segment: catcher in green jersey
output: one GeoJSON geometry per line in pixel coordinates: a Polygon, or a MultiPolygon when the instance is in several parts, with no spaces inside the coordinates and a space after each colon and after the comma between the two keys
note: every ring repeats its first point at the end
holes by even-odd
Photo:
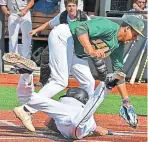
{"type": "MultiPolygon", "coordinates": [[[[124,16],[123,21],[120,25],[108,19],[103,17],[95,16],[92,20],[84,22],[74,22],[69,24],[70,29],[74,40],[74,47],[76,56],[80,58],[89,57],[90,57],[95,67],[97,72],[97,76],[94,78],[103,81],[106,79],[107,73],[107,68],[105,64],[104,59],[106,56],[110,56],[114,72],[123,73],[123,60],[124,44],[125,44],[132,40],[136,40],[137,36],[140,35],[144,36],[142,32],[144,28],[144,22],[134,16],[124,16]]],[[[126,121],[128,123],[133,127],[137,127],[137,117],[135,112],[133,108],[130,104],[130,102],[126,88],[125,82],[125,78],[114,84],[115,85],[116,84],[119,91],[121,95],[123,103],[123,105],[120,110],[120,114],[126,121]]]]}

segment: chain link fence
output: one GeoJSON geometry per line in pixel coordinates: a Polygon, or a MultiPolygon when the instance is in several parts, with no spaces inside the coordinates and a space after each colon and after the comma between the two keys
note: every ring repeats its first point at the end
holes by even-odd
{"type": "Polygon", "coordinates": [[[111,10],[125,11],[131,9],[132,0],[111,0],[111,10]]]}

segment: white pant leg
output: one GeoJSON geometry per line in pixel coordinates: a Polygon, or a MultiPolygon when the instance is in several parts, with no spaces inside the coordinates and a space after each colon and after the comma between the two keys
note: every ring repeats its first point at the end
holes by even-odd
{"type": "Polygon", "coordinates": [[[83,0],[78,0],[78,9],[82,11],[83,11],[83,9],[84,5],[83,7],[84,3],[83,0]]]}
{"type": "Polygon", "coordinates": [[[18,37],[20,26],[20,19],[17,15],[13,15],[11,14],[8,19],[8,25],[9,39],[9,52],[16,53],[18,52],[18,45],[17,47],[18,41],[18,37]]]}
{"type": "Polygon", "coordinates": [[[92,75],[89,67],[88,62],[87,60],[81,59],[77,57],[74,54],[73,59],[73,60],[71,72],[73,74],[80,84],[80,88],[82,88],[88,92],[90,98],[94,93],[95,81],[92,75]]]}
{"type": "MultiPolygon", "coordinates": [[[[74,117],[73,116],[73,114],[76,115],[70,110],[72,110],[71,105],[70,105],[63,103],[60,102],[49,98],[45,96],[41,96],[36,93],[33,93],[30,99],[25,106],[32,114],[32,110],[30,110],[30,108],[35,109],[37,111],[41,111],[46,113],[50,116],[56,120],[61,121],[65,119],[66,120],[64,117],[67,116],[69,116],[68,120],[69,119],[70,121],[70,117],[74,117]]],[[[76,112],[75,112],[76,114],[78,113],[76,112]]]]}
{"type": "Polygon", "coordinates": [[[68,25],[64,24],[61,24],[53,29],[50,33],[48,40],[49,51],[49,65],[51,69],[51,77],[49,81],[39,92],[39,93],[41,96],[45,96],[52,97],[67,87],[68,83],[68,76],[69,78],[68,71],[67,53],[67,42],[69,42],[68,46],[69,45],[73,45],[73,40],[68,25]]]}
{"type": "Polygon", "coordinates": [[[23,44],[22,48],[21,52],[22,51],[21,55],[26,58],[30,59],[31,57],[31,39],[32,39],[30,35],[28,34],[30,30],[31,31],[32,30],[32,26],[31,17],[30,11],[28,12],[27,13],[27,14],[21,18],[21,25],[22,39],[22,44],[23,44]]]}
{"type": "Polygon", "coordinates": [[[21,74],[20,77],[17,88],[17,96],[19,100],[22,104],[25,104],[30,99],[31,95],[34,91],[33,75],[34,74],[21,74]]]}
{"type": "Polygon", "coordinates": [[[73,131],[75,128],[72,122],[72,121],[75,117],[79,115],[79,114],[83,109],[82,104],[78,101],[73,98],[69,97],[60,99],[60,102],[56,101],[45,96],[41,96],[35,93],[34,92],[31,97],[27,104],[24,106],[32,113],[34,113],[36,111],[41,111],[46,113],[46,114],[54,119],[57,127],[58,129],[64,137],[68,138],[72,138],[73,134],[73,131]]]}

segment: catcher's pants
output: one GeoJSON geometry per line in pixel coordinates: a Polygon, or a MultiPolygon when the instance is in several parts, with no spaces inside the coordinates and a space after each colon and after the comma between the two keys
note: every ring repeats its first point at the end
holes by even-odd
{"type": "MultiPolygon", "coordinates": [[[[70,31],[68,25],[64,24],[58,26],[52,30],[49,36],[48,43],[50,49],[49,50],[49,64],[51,71],[51,77],[49,83],[46,84],[38,93],[38,95],[43,96],[49,97],[50,98],[52,97],[64,89],[68,86],[68,81],[70,71],[71,72],[79,82],[81,88],[85,89],[88,93],[90,97],[93,95],[94,91],[95,81],[90,71],[90,69],[87,60],[77,58],[73,53],[73,39],[70,31]]],[[[25,80],[23,75],[22,75],[19,82],[17,91],[18,93],[18,98],[19,98],[21,102],[25,102],[30,96],[34,86],[33,85],[33,80],[31,80],[31,84],[30,86],[26,86],[25,80]],[[26,98],[24,98],[24,94],[23,92],[28,91],[28,93],[26,93],[26,98]],[[24,90],[22,88],[27,89],[23,91],[24,90]]]]}
{"type": "Polygon", "coordinates": [[[9,52],[19,52],[20,55],[21,55],[26,58],[29,58],[30,60],[31,54],[31,35],[30,37],[28,33],[32,30],[32,26],[31,17],[30,10],[25,16],[21,17],[20,17],[16,14],[11,14],[8,18],[8,24],[9,40],[9,52]],[[22,38],[22,49],[20,50],[18,49],[18,37],[19,31],[21,28],[22,38]],[[22,51],[20,52],[18,51],[22,51]]]}
{"type": "Polygon", "coordinates": [[[66,24],[61,24],[53,29],[50,33],[48,40],[49,50],[49,64],[51,71],[51,77],[49,81],[39,92],[39,93],[42,97],[43,95],[45,96],[52,97],[64,89],[68,86],[68,80],[70,72],[79,82],[80,83],[80,87],[86,90],[90,96],[94,93],[95,80],[94,79],[90,71],[90,69],[87,60],[77,58],[74,54],[73,39],[68,25],[66,24]]]}
{"type": "Polygon", "coordinates": [[[86,105],[83,104],[77,100],[73,98],[69,97],[64,97],[60,99],[60,102],[56,101],[51,99],[46,96],[42,96],[35,93],[31,96],[31,98],[25,106],[29,111],[33,113],[35,111],[42,111],[46,113],[46,114],[54,119],[57,127],[58,129],[64,137],[69,138],[78,138],[80,139],[86,136],[91,132],[95,130],[96,126],[95,119],[94,121],[93,115],[98,107],[104,99],[104,98],[108,93],[108,89],[106,89],[104,82],[101,82],[97,88],[95,92],[86,104],[86,105]],[[75,134],[75,130],[76,132],[76,137],[75,134]],[[76,128],[77,126],[77,130],[76,128]]]}

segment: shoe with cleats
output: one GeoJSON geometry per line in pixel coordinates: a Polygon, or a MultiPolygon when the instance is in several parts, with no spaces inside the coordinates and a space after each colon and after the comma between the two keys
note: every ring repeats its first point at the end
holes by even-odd
{"type": "Polygon", "coordinates": [[[29,59],[27,59],[20,55],[16,53],[7,53],[3,55],[3,60],[13,65],[17,65],[18,67],[23,68],[28,70],[33,71],[35,70],[37,66],[35,62],[29,59]]]}

